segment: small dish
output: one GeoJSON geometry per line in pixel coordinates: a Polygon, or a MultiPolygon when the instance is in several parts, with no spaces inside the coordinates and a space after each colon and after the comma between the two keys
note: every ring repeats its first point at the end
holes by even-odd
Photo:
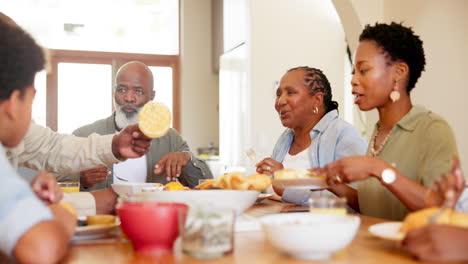
{"type": "Polygon", "coordinates": [[[404,234],[400,232],[399,232],[401,225],[402,227],[402,222],[386,222],[384,223],[375,224],[371,226],[370,226],[368,230],[373,235],[380,238],[389,240],[398,241],[402,240],[404,238],[404,234]]]}
{"type": "Polygon", "coordinates": [[[325,179],[320,177],[313,177],[315,178],[303,179],[275,179],[272,181],[272,185],[274,192],[280,196],[281,196],[286,188],[306,189],[311,190],[319,190],[326,189],[328,186],[325,179]]]}
{"type": "Polygon", "coordinates": [[[268,198],[273,196],[273,194],[265,193],[260,193],[257,198],[256,201],[257,203],[262,201],[268,198]]]}

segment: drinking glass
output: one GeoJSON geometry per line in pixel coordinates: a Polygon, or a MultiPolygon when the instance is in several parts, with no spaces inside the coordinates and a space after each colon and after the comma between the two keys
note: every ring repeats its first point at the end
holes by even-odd
{"type": "Polygon", "coordinates": [[[315,197],[309,199],[309,212],[312,213],[322,213],[337,214],[344,215],[347,213],[346,204],[346,198],[338,197],[315,197]]]}
{"type": "Polygon", "coordinates": [[[235,213],[233,209],[218,209],[207,206],[199,207],[193,206],[190,210],[189,214],[185,222],[180,221],[182,244],[182,249],[183,253],[190,255],[194,257],[204,259],[220,257],[230,253],[233,251],[235,213]]]}
{"type": "Polygon", "coordinates": [[[68,193],[79,192],[80,190],[80,183],[78,182],[59,182],[58,184],[63,193],[68,193]]]}

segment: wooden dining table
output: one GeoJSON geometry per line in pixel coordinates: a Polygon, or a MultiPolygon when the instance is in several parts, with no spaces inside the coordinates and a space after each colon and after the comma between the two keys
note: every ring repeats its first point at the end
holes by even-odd
{"type": "MultiPolygon", "coordinates": [[[[387,264],[424,263],[414,259],[398,247],[398,242],[377,238],[368,231],[369,226],[388,221],[384,219],[360,215],[361,223],[359,230],[355,238],[347,248],[336,253],[329,259],[318,261],[303,260],[294,258],[279,251],[270,245],[261,230],[253,231],[235,232],[233,252],[220,258],[212,259],[199,259],[183,254],[177,244],[173,251],[157,255],[139,254],[133,250],[131,243],[117,235],[95,240],[84,240],[72,242],[68,252],[62,263],[84,264],[101,263],[126,263],[130,264],[151,263],[185,263],[194,264],[198,263],[241,264],[249,263],[264,264],[271,264],[318,263],[364,264],[369,263],[387,264]]],[[[259,217],[270,214],[279,213],[292,213],[306,209],[289,204],[268,200],[259,204],[255,204],[244,213],[251,217],[259,217]]]]}

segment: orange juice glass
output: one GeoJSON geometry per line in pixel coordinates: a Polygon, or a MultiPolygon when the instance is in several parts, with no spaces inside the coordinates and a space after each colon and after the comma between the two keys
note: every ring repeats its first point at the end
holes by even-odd
{"type": "Polygon", "coordinates": [[[80,183],[78,182],[58,182],[59,186],[62,191],[62,192],[67,193],[79,192],[80,188],[80,183]]]}

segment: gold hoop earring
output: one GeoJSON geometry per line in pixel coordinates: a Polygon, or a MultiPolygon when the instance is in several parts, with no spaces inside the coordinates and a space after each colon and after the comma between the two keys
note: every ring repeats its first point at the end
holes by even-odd
{"type": "Polygon", "coordinates": [[[313,110],[313,113],[316,114],[318,113],[318,108],[316,105],[313,110]]]}
{"type": "Polygon", "coordinates": [[[400,92],[398,90],[397,82],[395,82],[394,86],[391,93],[390,92],[390,96],[389,96],[391,101],[393,102],[391,103],[394,103],[400,99],[400,92]]]}

